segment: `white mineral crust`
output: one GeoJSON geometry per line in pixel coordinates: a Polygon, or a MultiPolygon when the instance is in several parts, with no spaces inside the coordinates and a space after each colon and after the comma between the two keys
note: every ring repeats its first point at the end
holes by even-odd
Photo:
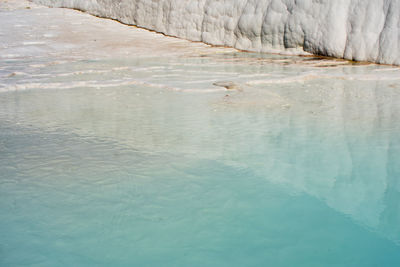
{"type": "Polygon", "coordinates": [[[400,65],[400,0],[395,0],[33,0],[35,2],[55,7],[75,8],[98,16],[115,19],[124,23],[134,25],[166,34],[191,40],[204,42],[209,44],[233,47],[239,49],[258,52],[275,52],[293,54],[303,54],[308,53],[360,61],[367,61],[379,63],[400,65]]]}

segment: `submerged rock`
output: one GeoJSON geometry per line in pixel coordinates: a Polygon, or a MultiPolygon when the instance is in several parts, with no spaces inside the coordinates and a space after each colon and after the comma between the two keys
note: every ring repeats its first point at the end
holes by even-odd
{"type": "Polygon", "coordinates": [[[275,52],[291,54],[302,54],[309,53],[347,59],[351,60],[400,65],[399,33],[400,23],[400,0],[335,0],[304,1],[292,0],[192,0],[188,1],[176,0],[121,0],[117,1],[109,0],[35,0],[33,1],[55,7],[65,7],[79,9],[98,16],[115,19],[124,23],[135,25],[169,35],[212,44],[234,47],[239,49],[258,52],[275,52]]]}
{"type": "Polygon", "coordinates": [[[221,81],[213,83],[214,86],[224,87],[225,89],[230,90],[235,90],[242,91],[242,88],[237,84],[231,81],[221,81]]]}

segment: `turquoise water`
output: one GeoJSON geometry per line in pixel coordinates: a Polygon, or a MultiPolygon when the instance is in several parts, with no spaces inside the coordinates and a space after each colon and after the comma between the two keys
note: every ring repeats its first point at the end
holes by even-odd
{"type": "Polygon", "coordinates": [[[43,8],[24,1],[0,2],[0,146],[0,266],[254,266],[287,267],[299,266],[400,267],[400,69],[389,66],[358,65],[348,62],[309,57],[291,57],[246,53],[173,39],[69,10],[43,8]]]}
{"type": "Polygon", "coordinates": [[[326,266],[400,266],[400,91],[395,68],[374,66],[335,66],[324,68],[308,65],[309,59],[237,53],[201,57],[124,59],[120,60],[82,60],[43,65],[39,68],[27,68],[32,62],[3,62],[3,70],[11,70],[18,73],[3,79],[3,91],[0,98],[0,266],[326,266]],[[233,81],[242,89],[229,91],[211,84],[223,80],[233,81]]]}

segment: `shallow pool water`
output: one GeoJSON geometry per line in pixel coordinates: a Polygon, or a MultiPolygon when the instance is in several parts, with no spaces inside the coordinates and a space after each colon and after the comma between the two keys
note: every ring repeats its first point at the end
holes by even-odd
{"type": "MultiPolygon", "coordinates": [[[[387,66],[357,65],[347,62],[308,57],[291,57],[237,52],[187,43],[191,52],[177,48],[171,53],[153,55],[149,52],[109,55],[69,53],[62,49],[29,57],[30,50],[18,50],[21,55],[2,58],[0,66],[0,266],[274,266],[279,267],[306,266],[400,267],[400,79],[398,68],[387,66]],[[223,87],[234,84],[234,90],[223,87]]],[[[3,16],[22,13],[21,18],[27,19],[23,10],[4,12],[3,16]]],[[[37,16],[62,11],[39,9],[37,16]]],[[[17,49],[10,45],[6,49],[17,49]]]]}

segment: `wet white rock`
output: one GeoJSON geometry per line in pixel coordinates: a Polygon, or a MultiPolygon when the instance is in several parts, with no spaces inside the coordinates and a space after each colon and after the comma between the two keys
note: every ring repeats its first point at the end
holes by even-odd
{"type": "Polygon", "coordinates": [[[230,46],[240,49],[259,52],[276,52],[292,54],[309,53],[353,60],[400,65],[400,36],[399,32],[400,24],[400,0],[318,0],[215,0],[211,1],[201,0],[184,1],[180,0],[122,0],[118,1],[108,0],[34,0],[35,2],[56,7],[76,8],[99,16],[116,19],[124,23],[135,25],[160,32],[165,34],[216,45],[230,46]]]}

